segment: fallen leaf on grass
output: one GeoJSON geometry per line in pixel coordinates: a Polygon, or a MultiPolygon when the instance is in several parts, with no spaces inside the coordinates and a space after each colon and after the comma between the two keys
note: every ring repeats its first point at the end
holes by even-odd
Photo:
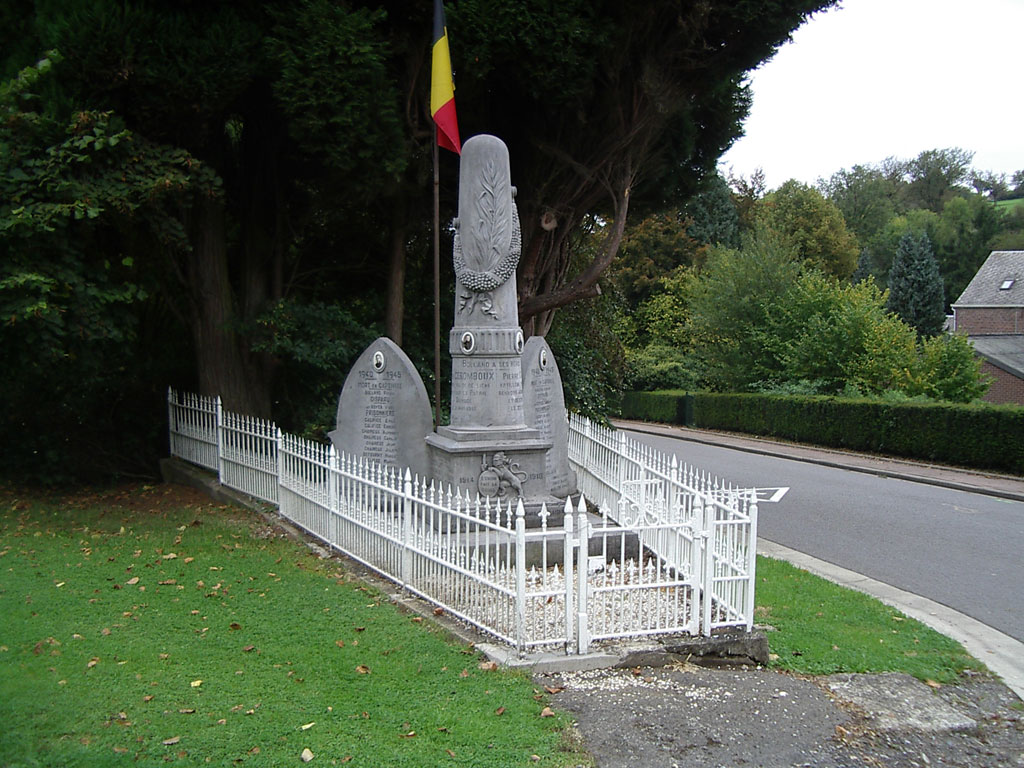
{"type": "Polygon", "coordinates": [[[369,667],[361,664],[355,668],[357,673],[362,674],[370,674],[371,672],[369,667]]]}
{"type": "Polygon", "coordinates": [[[193,714],[197,711],[193,708],[182,708],[184,709],[179,709],[179,713],[182,714],[193,714]]]}
{"type": "Polygon", "coordinates": [[[409,732],[401,734],[400,733],[400,738],[412,738],[416,736],[416,732],[414,731],[409,731],[409,732]]]}
{"type": "Polygon", "coordinates": [[[500,706],[495,712],[495,714],[499,716],[503,714],[506,710],[505,706],[500,706]]]}
{"type": "Polygon", "coordinates": [[[440,607],[436,607],[433,611],[433,615],[438,616],[442,615],[444,613],[444,609],[440,607]]]}
{"type": "Polygon", "coordinates": [[[137,576],[130,579],[126,582],[126,585],[133,585],[137,584],[141,580],[137,576]]]}
{"type": "Polygon", "coordinates": [[[424,620],[423,619],[422,617],[416,616],[411,619],[412,622],[416,623],[420,623],[424,620]]]}
{"type": "Polygon", "coordinates": [[[340,648],[344,648],[345,647],[345,643],[343,640],[339,639],[340,640],[337,640],[335,644],[340,648]]]}
{"type": "Polygon", "coordinates": [[[446,749],[445,751],[449,756],[450,757],[454,759],[456,756],[454,752],[450,749],[446,749]]]}
{"type": "Polygon", "coordinates": [[[468,678],[469,674],[467,669],[463,669],[460,673],[459,677],[462,678],[468,678]]]}
{"type": "Polygon", "coordinates": [[[195,688],[197,688],[201,686],[203,681],[200,678],[199,680],[195,680],[190,683],[190,687],[195,688]]]}
{"type": "Polygon", "coordinates": [[[483,661],[478,664],[478,669],[485,671],[496,671],[498,667],[497,663],[493,661],[483,661]]]}
{"type": "Polygon", "coordinates": [[[311,722],[300,726],[300,730],[304,730],[302,731],[308,730],[314,726],[316,722],[311,722]]]}
{"type": "Polygon", "coordinates": [[[346,755],[346,756],[339,760],[339,763],[343,764],[349,762],[353,759],[353,755],[346,755]]]}
{"type": "Polygon", "coordinates": [[[232,622],[229,626],[231,630],[239,630],[243,627],[237,622],[232,622]]]}
{"type": "Polygon", "coordinates": [[[169,553],[164,555],[163,554],[163,559],[168,560],[174,559],[178,558],[176,553],[169,553]]]}
{"type": "Polygon", "coordinates": [[[314,754],[310,749],[306,748],[301,752],[300,758],[303,762],[307,763],[314,759],[314,754]]]}
{"type": "Polygon", "coordinates": [[[929,679],[925,680],[925,684],[932,688],[938,690],[943,686],[939,682],[929,679]]]}
{"type": "Polygon", "coordinates": [[[254,650],[256,646],[252,645],[248,645],[243,648],[244,653],[245,652],[250,652],[254,650]]]}
{"type": "Polygon", "coordinates": [[[556,714],[548,707],[544,707],[540,714],[540,717],[552,717],[556,714]]]}
{"type": "Polygon", "coordinates": [[[162,745],[168,746],[176,744],[180,742],[180,736],[176,736],[162,741],[162,745]]]}
{"type": "Polygon", "coordinates": [[[93,657],[87,664],[87,669],[91,668],[97,665],[100,661],[99,657],[93,657]]]}
{"type": "Polygon", "coordinates": [[[153,700],[155,696],[150,694],[148,695],[143,696],[143,702],[148,702],[153,700]]]}
{"type": "Polygon", "coordinates": [[[366,627],[364,626],[360,626],[354,628],[356,632],[361,632],[365,631],[366,627]]]}

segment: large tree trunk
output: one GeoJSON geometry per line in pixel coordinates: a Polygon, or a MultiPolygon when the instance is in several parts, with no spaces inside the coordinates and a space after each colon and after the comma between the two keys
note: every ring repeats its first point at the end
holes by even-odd
{"type": "Polygon", "coordinates": [[[389,245],[389,264],[387,284],[387,295],[385,321],[385,335],[392,339],[397,345],[401,346],[403,333],[405,276],[406,272],[406,240],[407,224],[406,205],[396,204],[393,209],[392,227],[389,245]]]}
{"type": "Polygon", "coordinates": [[[194,211],[193,244],[190,266],[193,303],[193,327],[200,392],[209,395],[220,395],[226,408],[243,414],[270,416],[270,394],[265,377],[252,370],[243,337],[238,333],[235,306],[229,275],[226,241],[225,211],[221,200],[204,199],[198,202],[194,211]]]}

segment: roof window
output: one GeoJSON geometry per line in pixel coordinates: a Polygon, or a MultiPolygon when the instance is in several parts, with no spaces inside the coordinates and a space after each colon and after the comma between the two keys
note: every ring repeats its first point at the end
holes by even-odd
{"type": "Polygon", "coordinates": [[[1015,282],[1015,278],[1011,278],[1003,281],[999,289],[1000,290],[1010,290],[1013,286],[1015,282]]]}

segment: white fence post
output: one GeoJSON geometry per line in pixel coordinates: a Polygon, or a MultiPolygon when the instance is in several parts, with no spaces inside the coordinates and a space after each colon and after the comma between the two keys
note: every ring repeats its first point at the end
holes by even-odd
{"type": "Polygon", "coordinates": [[[699,524],[701,571],[700,581],[701,603],[701,631],[706,636],[711,636],[711,629],[712,611],[714,599],[714,546],[715,528],[712,521],[714,514],[714,503],[699,496],[697,500],[698,508],[695,512],[695,519],[699,524]]]}
{"type": "Polygon", "coordinates": [[[286,502],[287,494],[283,493],[284,484],[283,479],[285,468],[286,457],[283,451],[283,434],[281,428],[276,428],[277,478],[277,487],[278,508],[281,513],[287,516],[286,511],[286,502]]]}
{"type": "Polygon", "coordinates": [[[403,587],[407,589],[410,581],[412,567],[413,511],[413,493],[411,471],[406,467],[403,483],[403,492],[401,497],[403,528],[402,543],[403,547],[401,565],[401,582],[403,587]]]}
{"type": "Polygon", "coordinates": [[[224,456],[225,452],[223,421],[223,411],[221,398],[218,394],[215,399],[217,443],[218,480],[223,483],[225,472],[224,456]]]}
{"type": "Polygon", "coordinates": [[[590,637],[588,610],[588,585],[589,525],[584,498],[581,493],[578,509],[578,536],[577,589],[576,623],[577,653],[585,654],[589,651],[590,637]]]}
{"type": "Polygon", "coordinates": [[[563,530],[564,535],[563,546],[563,558],[565,586],[565,611],[566,653],[570,652],[574,634],[573,619],[574,613],[573,609],[574,599],[573,567],[574,551],[573,522],[573,507],[571,497],[567,497],[564,505],[563,530]]]}
{"type": "Polygon", "coordinates": [[[525,621],[526,605],[526,570],[525,509],[521,498],[518,498],[515,515],[516,579],[516,604],[515,627],[517,648],[520,659],[525,655],[526,631],[525,621]]]}
{"type": "Polygon", "coordinates": [[[174,388],[168,387],[167,397],[169,442],[170,456],[175,458],[176,454],[176,434],[177,428],[174,410],[174,388]]]}
{"type": "Polygon", "coordinates": [[[332,517],[338,512],[338,498],[336,478],[336,473],[338,466],[338,457],[336,449],[332,441],[328,446],[328,472],[327,476],[328,484],[328,508],[332,517]]]}
{"type": "Polygon", "coordinates": [[[748,511],[750,521],[747,538],[748,544],[747,589],[745,610],[746,618],[746,629],[749,633],[753,627],[755,607],[756,567],[757,569],[756,552],[758,513],[757,494],[756,490],[751,492],[751,501],[748,511]]]}

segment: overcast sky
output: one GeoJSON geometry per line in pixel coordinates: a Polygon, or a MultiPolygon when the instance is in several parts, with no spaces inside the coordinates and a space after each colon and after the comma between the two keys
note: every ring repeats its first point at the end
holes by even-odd
{"type": "Polygon", "coordinates": [[[742,137],[721,160],[720,168],[748,177],[758,166],[764,170],[769,190],[792,178],[809,184],[855,164],[876,164],[891,156],[909,160],[925,150],[957,147],[974,152],[974,168],[1010,175],[1024,166],[1024,0],[842,0],[838,6],[812,17],[772,59],[752,74],[753,106],[742,137]]]}

